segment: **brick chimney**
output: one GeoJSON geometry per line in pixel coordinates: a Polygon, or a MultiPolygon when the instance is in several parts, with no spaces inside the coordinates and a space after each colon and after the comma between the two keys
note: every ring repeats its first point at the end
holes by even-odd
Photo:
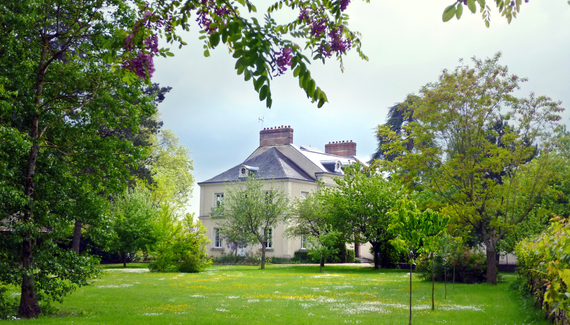
{"type": "Polygon", "coordinates": [[[289,126],[285,126],[281,125],[283,126],[279,126],[268,128],[264,128],[260,133],[260,146],[265,146],[284,145],[293,143],[293,129],[289,126]]]}
{"type": "Polygon", "coordinates": [[[349,141],[345,141],[329,142],[329,143],[325,145],[325,152],[329,154],[334,154],[334,155],[347,157],[352,156],[356,156],[356,143],[351,140],[349,141]]]}

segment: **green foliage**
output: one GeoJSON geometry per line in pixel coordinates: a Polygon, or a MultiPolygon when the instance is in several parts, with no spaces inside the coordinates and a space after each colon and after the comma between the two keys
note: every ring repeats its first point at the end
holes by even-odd
{"type": "Polygon", "coordinates": [[[547,97],[531,95],[526,98],[516,98],[513,93],[525,80],[508,73],[507,67],[499,65],[500,52],[492,58],[484,60],[473,58],[474,68],[464,64],[451,71],[444,71],[437,82],[428,84],[421,89],[421,95],[410,99],[413,103],[409,109],[413,112],[415,120],[407,125],[405,134],[399,135],[385,127],[379,130],[382,135],[394,140],[385,147],[389,154],[400,156],[392,162],[387,161],[381,162],[394,178],[412,188],[431,191],[434,195],[433,202],[446,214],[451,216],[452,231],[465,234],[473,230],[482,239],[487,249],[488,263],[487,282],[496,284],[496,275],[494,263],[498,242],[534,213],[541,199],[555,193],[549,188],[565,161],[556,152],[560,140],[556,136],[560,118],[561,104],[547,97]],[[415,147],[410,152],[406,146],[412,140],[415,147]]]}
{"type": "Polygon", "coordinates": [[[150,193],[146,189],[137,187],[137,188],[127,190],[124,194],[115,199],[111,210],[113,221],[113,229],[115,235],[110,245],[111,251],[122,255],[124,265],[126,266],[127,260],[127,254],[133,254],[154,244],[157,239],[153,230],[153,222],[158,216],[159,211],[153,204],[151,200],[150,193]]]}
{"type": "MultiPolygon", "coordinates": [[[[397,203],[388,213],[391,222],[387,230],[396,237],[390,242],[398,249],[408,255],[408,260],[411,267],[415,260],[414,251],[428,251],[433,250],[434,246],[435,238],[439,237],[444,232],[449,220],[448,216],[441,216],[430,209],[419,211],[414,202],[407,199],[401,199],[397,203]],[[422,242],[426,245],[421,247],[422,242]]],[[[412,324],[412,271],[410,268],[410,285],[409,324],[412,324]]],[[[432,285],[432,310],[434,310],[434,305],[433,282],[432,285]]]]}
{"type": "Polygon", "coordinates": [[[60,300],[98,272],[94,265],[98,261],[85,255],[78,255],[65,249],[69,227],[77,221],[89,227],[95,233],[104,234],[108,230],[109,196],[123,192],[129,175],[129,166],[143,157],[143,150],[113,135],[103,134],[102,129],[130,128],[137,131],[141,116],[151,116],[154,112],[152,97],[142,94],[142,82],[136,80],[130,85],[123,83],[124,71],[104,64],[103,56],[108,52],[102,44],[113,38],[116,31],[132,25],[134,10],[119,1],[97,1],[67,2],[47,1],[3,2],[0,11],[2,22],[0,26],[0,132],[0,218],[11,231],[0,239],[0,282],[21,286],[23,299],[20,308],[20,316],[35,318],[41,311],[38,300],[51,299],[60,300]],[[103,7],[110,12],[102,14],[103,7]]]}
{"type": "Polygon", "coordinates": [[[445,231],[449,218],[445,216],[440,216],[440,214],[428,209],[422,212],[416,207],[415,203],[407,199],[400,199],[389,213],[391,223],[388,230],[395,238],[391,241],[396,248],[408,254],[409,262],[413,263],[415,259],[414,254],[415,251],[429,251],[429,245],[422,246],[422,242],[427,244],[432,238],[435,238],[445,231]]]}
{"type": "MultiPolygon", "coordinates": [[[[348,15],[342,13],[340,1],[325,1],[318,4],[299,0],[280,1],[270,5],[262,18],[258,15],[254,3],[248,0],[242,0],[231,3],[187,2],[159,2],[152,8],[157,17],[169,17],[173,26],[179,28],[165,28],[159,32],[165,36],[167,43],[179,42],[181,46],[186,44],[178,34],[181,30],[188,31],[192,23],[191,12],[195,8],[199,15],[205,15],[211,21],[207,24],[200,24],[200,39],[204,41],[204,56],[210,56],[210,51],[224,44],[229,48],[235,63],[236,74],[243,75],[245,81],[251,81],[254,89],[259,95],[259,99],[266,102],[267,107],[272,107],[271,79],[288,70],[293,71],[293,76],[298,79],[300,87],[311,101],[316,102],[319,108],[327,101],[327,97],[312,77],[308,65],[312,60],[323,60],[333,55],[340,61],[343,70],[342,59],[351,48],[333,49],[329,41],[330,30],[340,30],[342,40],[349,41],[361,58],[369,60],[361,50],[360,33],[350,30],[348,23],[348,15]],[[272,14],[280,10],[291,10],[295,13],[302,11],[311,12],[310,17],[300,19],[296,13],[291,21],[277,22],[272,14]],[[321,33],[311,33],[313,21],[322,23],[326,30],[321,33]],[[310,52],[309,57],[301,52],[303,48],[310,52]],[[300,39],[304,44],[296,44],[300,39]],[[285,60],[285,50],[289,51],[285,60]],[[228,12],[222,13],[221,8],[228,12]]],[[[125,36],[115,41],[116,45],[125,40],[127,32],[125,36]]]]}
{"type": "Polygon", "coordinates": [[[347,249],[347,254],[346,263],[355,263],[355,251],[351,249],[349,249],[348,251],[347,249]]]}
{"type": "Polygon", "coordinates": [[[152,162],[151,173],[153,182],[150,186],[152,193],[152,200],[156,205],[167,204],[178,210],[184,209],[188,201],[192,194],[192,188],[194,181],[192,174],[190,173],[193,168],[193,163],[189,156],[189,150],[179,143],[179,139],[169,130],[162,130],[157,136],[153,137],[151,151],[152,162]]]}
{"type": "Polygon", "coordinates": [[[333,230],[332,226],[326,225],[319,229],[319,235],[309,235],[307,240],[310,244],[308,247],[308,254],[313,257],[317,257],[321,261],[321,273],[324,261],[330,256],[338,253],[339,249],[335,247],[341,237],[341,233],[337,231],[333,230]]]}
{"type": "Polygon", "coordinates": [[[568,219],[556,217],[551,220],[551,226],[536,239],[526,239],[517,244],[515,251],[518,259],[518,272],[527,288],[544,310],[548,312],[550,318],[557,322],[563,322],[568,320],[570,313],[570,226],[568,219]]]}
{"type": "MultiPolygon", "coordinates": [[[[485,0],[469,0],[465,1],[456,1],[453,5],[446,7],[443,13],[442,19],[445,23],[450,20],[455,16],[459,21],[463,11],[463,4],[465,2],[469,10],[474,14],[477,10],[477,5],[479,6],[480,12],[487,28],[490,27],[491,8],[487,5],[485,0]]],[[[523,0],[494,0],[497,8],[500,14],[507,19],[509,25],[513,17],[515,19],[520,12],[521,5],[523,4],[523,0]]]]}
{"type": "Polygon", "coordinates": [[[294,256],[293,260],[300,263],[308,263],[310,260],[310,258],[307,250],[299,250],[294,252],[294,256]]]}
{"type": "Polygon", "coordinates": [[[329,189],[324,195],[325,208],[329,211],[331,224],[345,235],[345,240],[358,243],[369,242],[374,250],[375,268],[379,268],[380,264],[389,264],[388,260],[380,249],[385,247],[384,244],[394,238],[387,230],[390,221],[387,213],[393,206],[398,198],[402,196],[403,192],[400,186],[391,180],[386,180],[376,167],[364,168],[360,163],[344,167],[344,177],[335,179],[337,187],[329,189]]]}
{"type": "Polygon", "coordinates": [[[7,287],[1,284],[0,285],[0,319],[11,319],[15,318],[18,314],[18,308],[19,302],[15,297],[11,297],[7,287]]]}
{"type": "Polygon", "coordinates": [[[416,267],[416,271],[422,279],[431,281],[432,277],[432,261],[434,264],[434,275],[435,281],[451,281],[452,277],[456,283],[481,283],[485,281],[486,271],[486,259],[484,253],[479,251],[471,251],[466,246],[454,259],[446,259],[442,254],[435,254],[435,258],[420,258],[416,267]]]}
{"type": "Polygon", "coordinates": [[[168,205],[164,205],[161,209],[158,219],[154,226],[155,235],[158,239],[157,243],[150,247],[150,252],[156,260],[148,265],[151,271],[157,271],[161,272],[169,270],[177,270],[181,272],[200,272],[212,263],[206,251],[206,244],[210,242],[206,235],[206,228],[198,221],[194,222],[192,215],[188,214],[182,220],[178,220],[172,209],[168,205]]]}

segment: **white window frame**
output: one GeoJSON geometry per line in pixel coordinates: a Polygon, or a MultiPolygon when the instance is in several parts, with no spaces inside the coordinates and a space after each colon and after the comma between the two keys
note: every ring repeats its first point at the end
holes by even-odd
{"type": "MultiPolygon", "coordinates": [[[[265,244],[266,249],[273,249],[273,233],[272,228],[267,228],[266,230],[269,234],[268,239],[267,237],[267,242],[265,244]]],[[[264,232],[264,237],[265,235],[265,230],[264,232]]]]}
{"type": "Polygon", "coordinates": [[[215,197],[214,208],[216,208],[220,207],[223,203],[224,193],[215,193],[214,196],[215,197]]]}
{"type": "Polygon", "coordinates": [[[307,234],[303,234],[302,236],[301,234],[301,248],[299,249],[303,250],[307,250],[308,236],[307,234]]]}
{"type": "Polygon", "coordinates": [[[223,239],[221,237],[221,229],[219,228],[214,228],[214,248],[222,248],[223,239]]]}

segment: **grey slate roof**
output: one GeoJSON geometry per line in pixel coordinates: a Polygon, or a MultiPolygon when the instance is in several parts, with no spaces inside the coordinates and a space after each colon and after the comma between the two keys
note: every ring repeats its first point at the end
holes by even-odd
{"type": "Polygon", "coordinates": [[[284,155],[277,149],[273,147],[259,155],[247,160],[240,164],[212,178],[198,184],[208,183],[231,182],[239,181],[239,170],[242,165],[245,165],[259,168],[255,174],[255,178],[268,180],[273,179],[295,179],[305,181],[315,181],[315,179],[313,178],[292,161],[284,155]]]}

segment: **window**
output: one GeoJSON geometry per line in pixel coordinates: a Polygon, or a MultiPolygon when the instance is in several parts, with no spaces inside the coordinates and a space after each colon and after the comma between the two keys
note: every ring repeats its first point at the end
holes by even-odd
{"type": "Polygon", "coordinates": [[[301,195],[300,196],[301,200],[302,200],[306,199],[309,195],[309,192],[303,191],[301,191],[301,195]]]}
{"type": "Polygon", "coordinates": [[[221,206],[223,202],[223,200],[224,194],[222,193],[216,193],[215,196],[216,200],[215,202],[215,206],[216,208],[221,206]]]}
{"type": "Polygon", "coordinates": [[[303,234],[305,235],[301,235],[301,250],[305,250],[307,249],[307,245],[308,241],[307,242],[308,236],[309,235],[303,234]]]}
{"type": "Polygon", "coordinates": [[[272,243],[272,229],[270,228],[268,228],[264,233],[266,241],[266,248],[273,248],[272,243]]]}
{"type": "Polygon", "coordinates": [[[221,248],[222,246],[222,238],[221,229],[215,228],[214,231],[214,236],[215,238],[214,243],[214,247],[217,248],[221,248]]]}

